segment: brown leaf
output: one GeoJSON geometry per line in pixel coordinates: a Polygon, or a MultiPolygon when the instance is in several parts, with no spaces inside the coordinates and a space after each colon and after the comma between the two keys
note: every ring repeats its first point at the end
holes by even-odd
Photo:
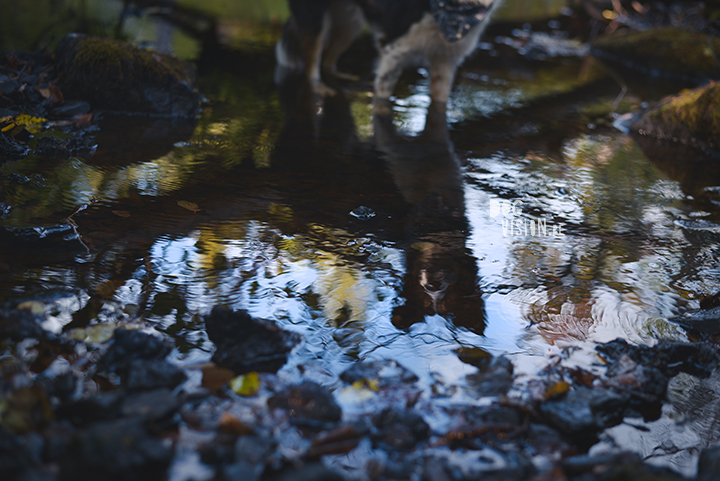
{"type": "Polygon", "coordinates": [[[222,368],[213,365],[202,368],[203,375],[202,382],[202,386],[212,391],[216,391],[222,387],[235,377],[234,372],[228,369],[222,368]]]}
{"type": "Polygon", "coordinates": [[[198,204],[192,202],[181,200],[176,202],[179,206],[191,211],[195,213],[199,212],[201,210],[198,205],[198,204]]]}
{"type": "Polygon", "coordinates": [[[121,210],[113,210],[112,213],[117,216],[125,218],[131,217],[131,216],[130,212],[121,210]]]}

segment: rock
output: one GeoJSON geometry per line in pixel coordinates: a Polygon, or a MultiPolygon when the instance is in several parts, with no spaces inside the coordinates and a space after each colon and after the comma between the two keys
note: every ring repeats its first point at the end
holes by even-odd
{"type": "Polygon", "coordinates": [[[252,318],[246,311],[232,311],[226,308],[215,307],[205,319],[206,329],[208,336],[216,345],[217,349],[213,356],[213,361],[219,366],[231,369],[238,375],[252,371],[275,372],[286,362],[288,354],[299,341],[300,337],[296,334],[285,331],[268,322],[252,318]]]}
{"type": "Polygon", "coordinates": [[[665,98],[655,107],[645,112],[632,121],[628,128],[639,134],[689,145],[704,149],[720,149],[720,84],[712,83],[706,86],[688,91],[684,91],[677,95],[665,98]]]}
{"type": "Polygon", "coordinates": [[[595,55],[654,76],[674,77],[686,80],[703,80],[720,78],[720,69],[713,52],[720,51],[720,39],[697,32],[691,32],[673,27],[666,27],[615,35],[600,37],[591,44],[591,51],[595,55]]]}
{"type": "Polygon", "coordinates": [[[366,361],[358,362],[354,364],[340,375],[340,379],[349,384],[353,384],[357,382],[371,382],[375,381],[378,383],[377,388],[383,388],[393,386],[405,385],[414,383],[418,380],[417,376],[399,364],[392,360],[383,360],[381,361],[366,361]]]}
{"type": "Polygon", "coordinates": [[[701,453],[698,461],[698,465],[696,481],[715,481],[720,479],[720,446],[715,446],[706,448],[701,453]]]}
{"type": "Polygon", "coordinates": [[[412,410],[408,409],[387,408],[374,417],[373,424],[377,430],[372,437],[374,442],[380,446],[393,451],[409,451],[413,449],[428,438],[430,429],[429,426],[419,414],[412,410]]]}
{"type": "Polygon", "coordinates": [[[158,389],[128,396],[122,403],[120,411],[123,416],[128,417],[139,417],[149,421],[164,421],[171,417],[179,408],[181,403],[177,397],[168,389],[158,389]]]}
{"type": "Polygon", "coordinates": [[[94,422],[110,420],[119,416],[121,412],[121,407],[124,397],[124,393],[120,391],[112,391],[99,394],[93,397],[82,399],[73,403],[67,404],[60,406],[56,412],[58,417],[64,419],[68,420],[77,426],[87,425],[94,422]]]}
{"type": "Polygon", "coordinates": [[[54,117],[64,118],[71,117],[77,114],[82,114],[90,112],[91,108],[90,104],[88,102],[79,100],[73,101],[66,101],[59,104],[52,108],[50,114],[54,117]]]}
{"type": "Polygon", "coordinates": [[[344,478],[340,475],[330,470],[320,463],[308,463],[299,468],[293,467],[288,468],[272,478],[275,481],[343,481],[344,478]]]}
{"type": "Polygon", "coordinates": [[[40,323],[44,320],[29,310],[4,307],[0,309],[0,340],[8,339],[17,342],[30,338],[49,340],[55,339],[56,336],[42,328],[40,323]]]}
{"type": "Polygon", "coordinates": [[[134,359],[150,360],[151,359],[163,359],[170,351],[170,347],[160,338],[140,331],[134,330],[130,331],[122,328],[117,328],[114,332],[114,340],[112,345],[98,363],[98,371],[104,371],[117,372],[122,373],[127,370],[134,359]]]}
{"type": "Polygon", "coordinates": [[[593,389],[585,387],[578,387],[560,398],[542,402],[538,407],[542,420],[569,437],[585,449],[597,441],[597,435],[601,430],[618,424],[622,421],[626,407],[630,400],[630,395],[610,389],[593,389]]]}
{"type": "Polygon", "coordinates": [[[513,364],[506,358],[502,356],[494,357],[484,363],[479,363],[480,367],[477,373],[470,374],[466,377],[468,384],[474,388],[479,396],[497,396],[506,394],[512,386],[513,382],[513,364]]]}
{"type": "Polygon", "coordinates": [[[76,34],[64,36],[55,50],[56,67],[65,97],[86,100],[96,109],[136,112],[182,117],[194,117],[198,114],[199,94],[195,85],[195,73],[192,66],[167,55],[143,50],[123,42],[76,34]]]}
{"type": "Polygon", "coordinates": [[[8,78],[0,83],[0,95],[9,95],[14,93],[20,88],[20,84],[17,80],[8,78]]]}
{"type": "Polygon", "coordinates": [[[122,379],[124,387],[129,391],[136,391],[163,388],[167,388],[171,389],[178,385],[186,379],[186,375],[177,367],[166,361],[154,359],[134,359],[130,363],[122,379]]]}
{"type": "Polygon", "coordinates": [[[141,418],[126,418],[113,421],[101,422],[69,434],[64,444],[55,446],[51,455],[54,461],[60,465],[61,471],[60,478],[64,480],[94,480],[98,479],[119,480],[135,479],[148,480],[165,479],[165,473],[173,455],[173,449],[171,444],[151,435],[141,418]]]}
{"type": "Polygon", "coordinates": [[[313,382],[307,381],[291,387],[275,395],[268,400],[268,405],[272,408],[278,408],[287,410],[294,424],[314,429],[328,429],[342,418],[342,411],[329,390],[313,382]]]}
{"type": "Polygon", "coordinates": [[[30,150],[28,147],[11,137],[0,132],[0,162],[17,159],[25,156],[30,150]]]}
{"type": "Polygon", "coordinates": [[[79,135],[63,139],[50,136],[42,137],[38,139],[36,146],[36,152],[41,155],[47,157],[58,157],[62,156],[67,157],[76,154],[90,154],[94,152],[97,146],[94,138],[88,136],[79,135]]]}

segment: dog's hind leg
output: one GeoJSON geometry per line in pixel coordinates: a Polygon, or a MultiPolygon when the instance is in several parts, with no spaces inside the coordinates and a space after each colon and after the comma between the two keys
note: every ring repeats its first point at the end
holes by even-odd
{"type": "Polygon", "coordinates": [[[359,34],[365,23],[362,11],[352,0],[338,0],[331,2],[328,12],[330,16],[330,22],[324,40],[325,46],[322,56],[322,70],[339,78],[350,80],[358,80],[357,76],[339,72],[337,70],[337,63],[339,58],[352,44],[359,34]]]}
{"type": "Polygon", "coordinates": [[[299,47],[306,77],[310,83],[313,91],[323,96],[336,94],[334,90],[324,84],[321,79],[321,59],[326,37],[329,33],[330,25],[329,0],[290,0],[289,4],[295,25],[297,26],[299,47]]]}

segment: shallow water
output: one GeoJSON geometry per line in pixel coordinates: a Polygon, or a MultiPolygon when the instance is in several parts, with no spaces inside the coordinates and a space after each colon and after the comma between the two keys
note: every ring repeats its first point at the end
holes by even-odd
{"type": "MultiPolygon", "coordinates": [[[[344,92],[334,98],[314,99],[301,82],[289,77],[276,88],[272,49],[239,41],[210,53],[197,46],[201,87],[208,100],[196,125],[105,114],[98,120],[97,151],[91,157],[64,159],[29,158],[0,165],[1,201],[13,207],[1,220],[6,255],[0,262],[0,299],[37,299],[46,303],[51,330],[72,330],[102,323],[141,322],[176,339],[175,362],[187,365],[209,360],[214,348],[204,332],[202,317],[217,303],[244,310],[304,335],[281,375],[294,377],[299,367],[319,379],[339,374],[357,359],[391,358],[418,374],[425,386],[435,382],[472,388],[466,377],[477,369],[460,361],[454,350],[469,346],[511,356],[519,374],[529,376],[550,360],[571,355],[571,345],[589,353],[593,343],[621,337],[640,344],[687,337],[668,317],[699,306],[699,298],[719,291],[720,178],[701,154],[632,137],[611,125],[613,111],[622,113],[658,96],[653,86],[618,97],[621,87],[614,76],[572,43],[567,54],[539,61],[521,55],[503,38],[489,39],[459,73],[446,118],[431,109],[425,71],[406,76],[389,116],[372,116],[367,57],[357,64],[361,82],[340,84],[344,92]]],[[[669,421],[686,409],[677,404],[645,432],[617,434],[627,446],[690,474],[693,450],[716,436],[712,430],[699,435],[692,423],[680,429],[669,421]],[[679,454],[661,442],[671,423],[678,439],[690,439],[679,454]]],[[[576,363],[590,363],[593,358],[579,355],[576,363]]]]}

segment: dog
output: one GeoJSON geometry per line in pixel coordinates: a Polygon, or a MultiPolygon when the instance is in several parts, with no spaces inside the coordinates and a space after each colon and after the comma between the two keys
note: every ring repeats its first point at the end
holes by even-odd
{"type": "Polygon", "coordinates": [[[429,69],[432,101],[443,104],[447,102],[458,66],[474,50],[494,11],[502,0],[289,0],[291,15],[285,26],[282,38],[276,46],[276,57],[279,68],[304,72],[314,91],[321,96],[334,95],[335,91],[323,83],[321,73],[346,78],[350,76],[338,72],[336,67],[338,59],[351,45],[366,23],[370,26],[379,55],[374,80],[375,99],[383,101],[390,97],[403,70],[410,67],[424,67],[429,69]]]}

